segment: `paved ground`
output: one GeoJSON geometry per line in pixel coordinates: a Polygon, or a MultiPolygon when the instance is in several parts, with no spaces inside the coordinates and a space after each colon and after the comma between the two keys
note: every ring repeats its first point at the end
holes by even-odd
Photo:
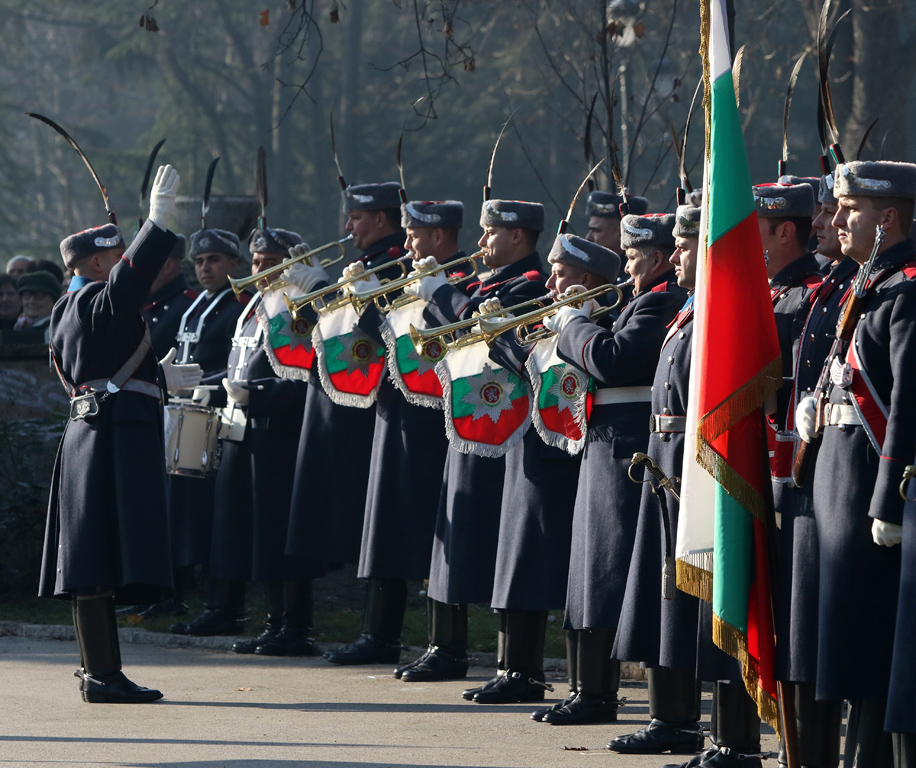
{"type": "MultiPolygon", "coordinates": [[[[407,768],[533,766],[596,766],[656,768],[681,758],[619,756],[604,748],[609,738],[636,730],[648,721],[645,683],[626,683],[620,694],[628,699],[617,724],[569,727],[548,726],[529,720],[532,705],[480,706],[460,699],[467,681],[404,684],[390,676],[390,667],[335,667],[319,659],[277,659],[239,656],[219,650],[163,647],[122,643],[125,671],[135,682],[164,690],[165,700],[149,705],[93,705],[82,703],[73,671],[78,664],[75,642],[0,635],[0,667],[4,690],[0,733],[0,766],[174,766],[178,768],[260,768],[268,766],[345,766],[407,768]]],[[[489,679],[491,669],[472,668],[470,682],[489,679]]],[[[764,749],[775,749],[775,736],[764,735],[764,749]]],[[[566,685],[558,676],[554,681],[558,694],[565,695],[566,685]]],[[[704,696],[704,715],[708,726],[709,695],[704,696]]]]}

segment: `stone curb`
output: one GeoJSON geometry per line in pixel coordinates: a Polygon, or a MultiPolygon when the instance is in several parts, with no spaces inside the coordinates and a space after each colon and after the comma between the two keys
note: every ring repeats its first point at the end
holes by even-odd
{"type": "MultiPolygon", "coordinates": [[[[190,648],[229,652],[238,637],[228,636],[196,637],[170,634],[129,627],[119,629],[120,642],[141,645],[149,645],[168,648],[190,648]]],[[[0,621],[0,635],[18,636],[29,639],[71,641],[76,640],[72,625],[49,625],[10,621],[0,621]]],[[[621,662],[621,679],[645,681],[645,671],[635,662],[621,662]]],[[[496,653],[474,653],[470,656],[472,666],[496,667],[496,653]]],[[[566,659],[544,658],[545,671],[565,674],[567,670],[566,659]]],[[[418,647],[406,647],[406,655],[401,654],[403,661],[418,657],[425,649],[418,647]]],[[[328,643],[321,646],[329,649],[341,647],[342,643],[328,643]]]]}

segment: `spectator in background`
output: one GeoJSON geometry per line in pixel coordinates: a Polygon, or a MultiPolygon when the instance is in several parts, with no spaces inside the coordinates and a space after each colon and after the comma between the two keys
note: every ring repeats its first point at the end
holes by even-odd
{"type": "Polygon", "coordinates": [[[63,284],[64,280],[64,273],[61,267],[54,261],[50,259],[41,259],[36,262],[36,269],[39,270],[48,272],[56,278],[59,284],[63,284]]]}
{"type": "Polygon", "coordinates": [[[16,286],[16,279],[8,274],[0,274],[0,330],[12,330],[21,311],[22,305],[16,286]]]}
{"type": "Polygon", "coordinates": [[[6,273],[13,277],[17,281],[22,275],[36,270],[37,266],[32,258],[22,255],[17,255],[10,259],[7,264],[6,273]]]}
{"type": "Polygon", "coordinates": [[[48,329],[52,307],[61,296],[60,282],[49,272],[43,271],[36,271],[27,273],[18,279],[17,289],[22,302],[22,314],[15,324],[14,330],[23,330],[37,328],[48,329]]]}

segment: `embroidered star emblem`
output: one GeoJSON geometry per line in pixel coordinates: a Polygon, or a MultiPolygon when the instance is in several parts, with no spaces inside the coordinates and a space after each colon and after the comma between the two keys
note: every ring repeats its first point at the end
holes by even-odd
{"type": "Polygon", "coordinates": [[[376,358],[376,346],[372,339],[355,324],[350,333],[339,337],[343,347],[336,359],[347,364],[347,375],[358,370],[368,377],[370,363],[376,358]]]}
{"type": "Polygon", "coordinates": [[[580,395],[583,390],[583,378],[582,374],[564,365],[558,365],[551,368],[556,379],[547,392],[557,398],[558,412],[569,411],[574,412],[580,395]]]}
{"type": "Polygon", "coordinates": [[[299,318],[294,322],[289,312],[282,312],[277,316],[283,321],[277,332],[277,335],[287,340],[292,351],[301,346],[306,349],[311,349],[311,333],[313,326],[309,321],[304,318],[299,318]]]}
{"type": "Polygon", "coordinates": [[[434,339],[425,343],[422,348],[422,352],[418,352],[412,344],[408,352],[408,359],[418,364],[417,373],[421,374],[434,369],[435,365],[444,357],[447,350],[439,340],[434,339]]]}
{"type": "Polygon", "coordinates": [[[510,398],[510,393],[514,386],[509,377],[509,372],[502,368],[492,369],[486,362],[481,373],[467,377],[471,390],[462,397],[462,401],[472,406],[474,410],[472,420],[477,420],[487,416],[496,424],[504,411],[512,410],[512,402],[510,398]]]}

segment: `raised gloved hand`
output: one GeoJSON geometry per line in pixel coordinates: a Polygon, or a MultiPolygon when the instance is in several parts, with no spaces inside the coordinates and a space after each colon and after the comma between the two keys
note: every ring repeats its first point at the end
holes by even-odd
{"type": "Polygon", "coordinates": [[[816,427],[816,399],[812,396],[806,396],[799,403],[796,409],[795,417],[796,429],[802,440],[808,443],[812,442],[817,436],[816,427]]]}
{"type": "MultiPolygon", "coordinates": [[[[443,271],[438,273],[421,277],[414,282],[407,285],[403,290],[406,294],[425,301],[429,301],[437,290],[442,286],[448,284],[448,280],[443,271]]],[[[424,273],[433,271],[440,266],[434,257],[430,256],[415,262],[410,276],[418,276],[424,273]]]]}
{"type": "MultiPolygon", "coordinates": [[[[304,293],[308,293],[314,290],[320,282],[330,283],[331,279],[325,269],[319,265],[310,266],[302,262],[296,262],[282,272],[282,277],[297,288],[304,293]]],[[[300,246],[296,246],[290,249],[290,255],[300,246]]]]}
{"type": "Polygon", "coordinates": [[[244,406],[248,404],[250,396],[249,389],[240,382],[232,381],[227,378],[222,378],[222,384],[227,393],[229,401],[239,406],[244,406]]]}
{"type": "Polygon", "coordinates": [[[902,526],[897,524],[891,523],[878,519],[874,519],[872,525],[872,536],[875,543],[879,546],[890,547],[895,546],[900,544],[902,540],[902,526]]]}
{"type": "Polygon", "coordinates": [[[177,364],[173,362],[176,356],[176,350],[174,346],[159,363],[162,368],[167,390],[172,393],[184,390],[194,389],[200,382],[202,378],[202,370],[198,364],[177,364]]]}
{"type": "Polygon", "coordinates": [[[558,335],[570,322],[579,317],[583,317],[587,320],[591,321],[591,315],[593,311],[599,307],[595,300],[591,299],[584,303],[582,307],[578,308],[568,305],[563,306],[558,309],[556,313],[545,318],[543,322],[544,326],[558,335]]]}
{"type": "Polygon", "coordinates": [[[156,226],[163,230],[167,230],[171,224],[174,216],[175,202],[180,181],[180,177],[176,170],[169,165],[159,166],[150,194],[150,207],[148,217],[156,226]]]}

